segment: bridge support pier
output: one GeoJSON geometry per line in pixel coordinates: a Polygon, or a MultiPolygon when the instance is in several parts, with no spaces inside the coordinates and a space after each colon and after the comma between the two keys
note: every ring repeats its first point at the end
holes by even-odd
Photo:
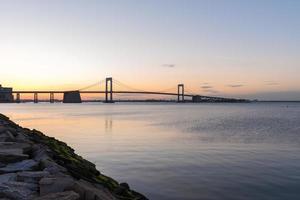
{"type": "Polygon", "coordinates": [[[38,103],[38,93],[34,93],[34,103],[38,103]]]}
{"type": "Polygon", "coordinates": [[[178,98],[178,102],[184,102],[184,84],[178,84],[178,96],[177,94],[178,98]]]}
{"type": "Polygon", "coordinates": [[[110,78],[106,78],[105,93],[105,103],[113,103],[113,88],[112,77],[108,77],[110,78]]]}
{"type": "Polygon", "coordinates": [[[64,92],[63,101],[63,103],[82,103],[80,92],[81,91],[67,91],[69,92],[64,92]]]}
{"type": "Polygon", "coordinates": [[[21,101],[20,97],[20,93],[17,93],[16,96],[16,100],[15,101],[16,103],[20,103],[21,101]]]}
{"type": "Polygon", "coordinates": [[[54,93],[50,93],[50,103],[54,103],[54,93]]]}

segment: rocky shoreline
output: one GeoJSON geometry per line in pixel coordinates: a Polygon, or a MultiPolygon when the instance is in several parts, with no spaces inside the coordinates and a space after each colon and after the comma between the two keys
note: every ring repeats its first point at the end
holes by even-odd
{"type": "Polygon", "coordinates": [[[19,126],[4,115],[0,114],[0,200],[27,200],[31,199],[40,200],[49,200],[53,199],[68,200],[144,200],[148,199],[141,194],[131,190],[127,183],[119,183],[111,178],[100,173],[96,168],[94,164],[75,154],[74,150],[65,143],[57,140],[55,138],[49,137],[36,130],[30,130],[19,126]]]}

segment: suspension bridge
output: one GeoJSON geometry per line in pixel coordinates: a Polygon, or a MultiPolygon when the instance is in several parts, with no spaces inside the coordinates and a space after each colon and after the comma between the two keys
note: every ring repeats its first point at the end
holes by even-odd
{"type": "Polygon", "coordinates": [[[81,94],[104,94],[106,99],[102,102],[109,103],[114,103],[114,97],[113,99],[114,94],[129,94],[133,95],[136,94],[149,95],[170,96],[177,97],[177,102],[186,102],[187,97],[189,100],[187,101],[200,102],[206,102],[204,101],[213,102],[230,102],[235,99],[230,99],[221,97],[217,97],[198,95],[189,91],[185,88],[184,84],[179,84],[175,87],[159,91],[148,91],[135,88],[128,85],[110,77],[108,77],[98,82],[76,90],[69,91],[47,90],[40,90],[12,91],[12,93],[16,95],[15,102],[19,103],[22,102],[21,95],[24,94],[33,94],[33,99],[34,103],[38,103],[39,99],[38,98],[39,94],[49,94],[49,103],[55,103],[55,94],[63,94],[63,103],[81,103],[81,94]],[[89,89],[101,86],[105,84],[105,90],[89,90],[89,89]],[[114,88],[121,88],[115,91],[114,88]]]}

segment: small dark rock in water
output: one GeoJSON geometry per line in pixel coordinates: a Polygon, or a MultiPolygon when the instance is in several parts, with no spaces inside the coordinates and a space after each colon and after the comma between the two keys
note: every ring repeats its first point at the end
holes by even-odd
{"type": "Polygon", "coordinates": [[[128,190],[130,190],[130,188],[128,184],[129,183],[120,183],[120,186],[128,190]]]}
{"type": "Polygon", "coordinates": [[[95,165],[76,154],[74,150],[65,143],[57,140],[55,138],[49,137],[36,130],[30,130],[19,126],[0,113],[0,199],[27,200],[33,199],[40,200],[48,200],[52,199],[63,200],[75,200],[79,199],[86,200],[93,200],[97,199],[106,200],[147,200],[147,198],[131,189],[127,183],[119,183],[113,179],[102,174],[97,170],[95,165]]]}

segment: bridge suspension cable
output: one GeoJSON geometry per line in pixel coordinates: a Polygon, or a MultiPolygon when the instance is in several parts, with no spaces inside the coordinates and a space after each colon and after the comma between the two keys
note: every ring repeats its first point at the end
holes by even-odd
{"type": "Polygon", "coordinates": [[[100,86],[100,84],[105,82],[105,80],[100,80],[102,81],[99,81],[95,83],[84,87],[79,89],[79,91],[87,90],[88,89],[96,86],[100,86]]]}
{"type": "Polygon", "coordinates": [[[123,87],[127,89],[129,89],[135,91],[141,92],[145,92],[147,91],[136,88],[130,86],[119,81],[115,79],[113,79],[113,83],[121,87],[123,87]]]}
{"type": "Polygon", "coordinates": [[[168,92],[172,91],[172,92],[176,91],[177,93],[177,86],[174,87],[161,90],[157,91],[160,92],[168,92]]]}
{"type": "Polygon", "coordinates": [[[190,91],[190,90],[185,88],[185,94],[190,95],[194,95],[195,93],[196,92],[190,91]]]}

